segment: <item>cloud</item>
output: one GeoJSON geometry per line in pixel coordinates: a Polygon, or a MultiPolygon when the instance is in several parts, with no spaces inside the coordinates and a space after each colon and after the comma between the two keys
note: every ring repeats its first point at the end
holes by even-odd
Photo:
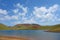
{"type": "Polygon", "coordinates": [[[55,13],[58,9],[59,7],[60,6],[56,4],[52,6],[47,9],[46,7],[34,7],[34,9],[33,13],[35,16],[35,17],[45,20],[47,19],[47,21],[50,20],[54,20],[52,19],[56,16],[55,13]]]}
{"type": "Polygon", "coordinates": [[[14,9],[13,12],[17,14],[19,10],[20,9],[14,9]]]}
{"type": "Polygon", "coordinates": [[[56,11],[59,7],[59,6],[60,5],[56,4],[54,5],[50,7],[49,6],[48,12],[52,13],[56,11]]]}
{"type": "Polygon", "coordinates": [[[23,16],[29,11],[27,11],[28,9],[29,8],[25,7],[19,3],[17,3],[16,6],[17,8],[13,10],[13,12],[23,16]],[[20,11],[21,8],[23,12],[20,11]]]}
{"type": "Polygon", "coordinates": [[[58,18],[59,15],[56,15],[56,14],[59,14],[58,12],[60,12],[60,11],[58,11],[60,6],[58,4],[56,4],[49,7],[48,9],[47,7],[44,6],[38,7],[36,6],[36,7],[34,7],[34,10],[32,10],[32,12],[29,13],[28,10],[30,9],[28,7],[26,7],[20,4],[20,3],[15,4],[15,6],[14,6],[16,8],[12,9],[12,11],[10,11],[8,10],[8,11],[7,10],[0,9],[0,15],[1,15],[0,17],[0,22],[2,20],[4,21],[6,20],[6,21],[10,21],[12,24],[23,24],[23,23],[29,23],[29,24],[36,23],[36,24],[43,24],[43,25],[50,24],[56,21],[60,21],[60,18],[58,18]],[[9,13],[8,12],[9,11],[12,15],[9,15],[9,13]],[[11,20],[15,20],[15,21],[11,21],[11,20]],[[22,11],[20,11],[22,9],[22,11]],[[28,14],[29,16],[27,16],[28,14]],[[1,14],[2,14],[2,15],[1,14]]]}
{"type": "Polygon", "coordinates": [[[5,15],[2,17],[0,17],[0,20],[13,20],[11,19],[16,20],[20,20],[18,19],[22,17],[20,16],[25,17],[26,13],[27,13],[27,9],[29,8],[25,7],[19,3],[17,3],[16,5],[15,3],[15,8],[11,10],[13,11],[9,11],[14,13],[11,14],[15,14],[10,16],[8,12],[7,11],[7,10],[0,9],[0,14],[4,15],[3,14],[5,15]],[[23,12],[20,11],[21,8],[23,12]]]}
{"type": "Polygon", "coordinates": [[[22,18],[22,21],[16,21],[12,23],[15,24],[31,24],[36,23],[37,25],[37,22],[33,19],[32,18],[28,20],[27,18],[22,18]]]}
{"type": "Polygon", "coordinates": [[[11,16],[7,15],[3,16],[5,17],[0,17],[0,20],[4,21],[5,20],[18,20],[18,16],[16,15],[11,16]]]}
{"type": "Polygon", "coordinates": [[[6,10],[0,9],[0,14],[3,14],[5,15],[9,12],[6,10]]]}
{"type": "Polygon", "coordinates": [[[33,14],[38,17],[42,17],[47,11],[46,7],[42,7],[38,8],[39,7],[34,7],[34,9],[33,14]]]}
{"type": "Polygon", "coordinates": [[[19,20],[17,15],[15,15],[10,18],[14,19],[19,20]]]}
{"type": "MultiPolygon", "coordinates": [[[[25,15],[25,16],[21,17],[22,19],[20,21],[13,22],[17,24],[21,24],[21,23],[29,23],[29,24],[36,23],[36,24],[43,24],[45,25],[60,20],[60,19],[57,18],[57,16],[56,13],[59,8],[59,5],[58,4],[55,4],[55,5],[49,7],[49,8],[47,8],[42,6],[42,7],[34,7],[34,9],[31,15],[28,16],[32,18],[25,17],[27,15],[23,13],[23,15],[25,15]],[[57,19],[58,19],[58,20],[57,19]]],[[[27,6],[26,9],[24,9],[26,14],[27,13],[27,6]]],[[[19,4],[18,5],[20,7],[21,6],[22,9],[22,6],[19,4]]],[[[20,11],[19,14],[22,15],[20,11]]]]}
{"type": "Polygon", "coordinates": [[[38,23],[32,18],[30,19],[25,19],[23,23],[30,23],[28,24],[34,23],[38,23]]]}

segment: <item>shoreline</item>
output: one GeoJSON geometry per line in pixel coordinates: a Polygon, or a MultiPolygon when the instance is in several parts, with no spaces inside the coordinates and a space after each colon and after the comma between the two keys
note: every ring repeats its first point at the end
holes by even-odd
{"type": "Polygon", "coordinates": [[[29,40],[29,38],[20,37],[10,36],[0,36],[0,40],[29,40]]]}
{"type": "Polygon", "coordinates": [[[60,31],[55,31],[49,30],[47,31],[43,31],[45,32],[49,32],[60,33],[60,31]]]}

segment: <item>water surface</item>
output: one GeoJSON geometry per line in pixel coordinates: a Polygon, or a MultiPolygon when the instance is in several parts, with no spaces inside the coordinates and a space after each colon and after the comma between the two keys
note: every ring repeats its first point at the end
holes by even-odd
{"type": "Polygon", "coordinates": [[[34,39],[35,40],[60,40],[60,33],[47,32],[45,32],[42,30],[0,30],[0,36],[16,36],[25,37],[29,37],[34,39]]]}

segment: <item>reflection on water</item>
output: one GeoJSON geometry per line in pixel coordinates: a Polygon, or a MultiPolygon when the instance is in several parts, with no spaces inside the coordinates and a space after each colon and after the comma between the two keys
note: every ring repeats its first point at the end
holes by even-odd
{"type": "Polygon", "coordinates": [[[45,32],[42,30],[6,30],[8,31],[4,30],[0,30],[0,36],[23,36],[28,37],[35,38],[35,40],[60,40],[60,33],[55,33],[49,32],[45,32]]]}

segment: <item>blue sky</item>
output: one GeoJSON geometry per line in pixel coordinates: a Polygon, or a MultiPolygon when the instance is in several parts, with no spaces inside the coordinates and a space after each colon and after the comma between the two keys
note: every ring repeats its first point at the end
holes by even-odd
{"type": "Polygon", "coordinates": [[[27,23],[32,24],[35,23],[33,24],[46,25],[51,25],[60,24],[60,0],[0,0],[0,23],[10,26],[12,26],[18,24],[29,24],[27,23]]]}

